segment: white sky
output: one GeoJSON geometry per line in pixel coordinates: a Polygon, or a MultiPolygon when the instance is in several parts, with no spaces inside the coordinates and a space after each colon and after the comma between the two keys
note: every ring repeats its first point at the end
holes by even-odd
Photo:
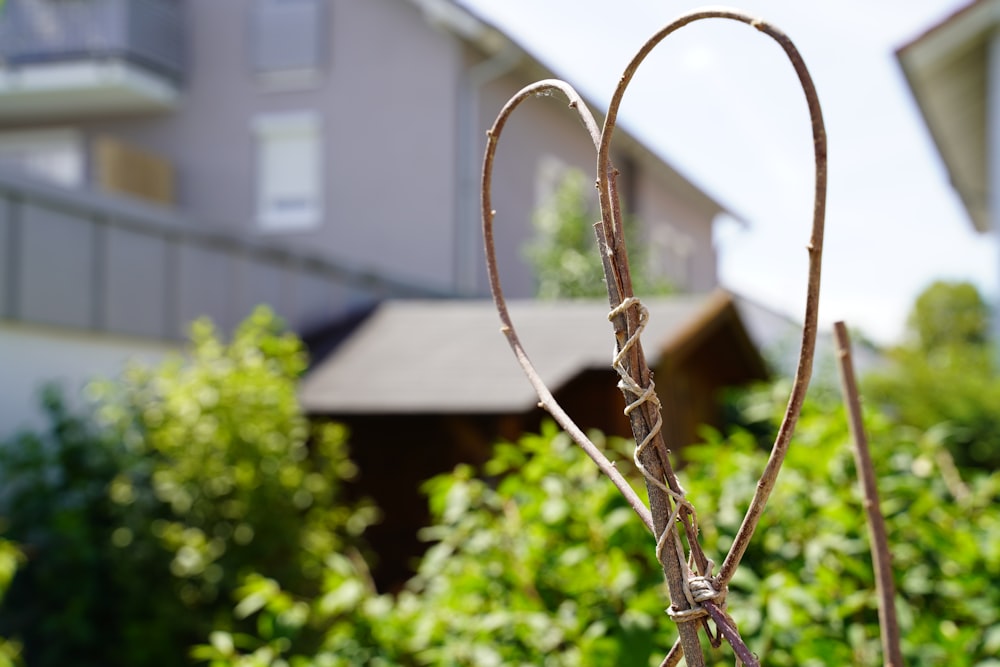
{"type": "MultiPolygon", "coordinates": [[[[953,190],[896,62],[894,50],[963,5],[968,0],[748,0],[737,6],[781,28],[795,41],[815,81],[823,107],[829,143],[830,171],[821,315],[824,328],[839,319],[885,343],[900,337],[911,302],[928,283],[939,278],[972,280],[991,300],[997,296],[1000,250],[992,235],[976,235],[953,190]]],[[[730,21],[712,20],[690,25],[665,40],[642,65],[625,98],[619,119],[626,128],[750,225],[722,224],[717,233],[720,279],[725,287],[796,317],[803,313],[806,253],[812,205],[812,142],[805,103],[790,65],[776,43],[750,27],[730,21]]],[[[622,0],[460,0],[482,17],[496,24],[596,104],[606,105],[624,66],[644,41],[671,19],[701,3],[622,0]]]]}

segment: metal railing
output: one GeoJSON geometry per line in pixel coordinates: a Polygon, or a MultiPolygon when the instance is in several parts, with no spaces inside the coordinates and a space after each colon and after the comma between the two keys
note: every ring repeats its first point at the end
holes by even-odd
{"type": "Polygon", "coordinates": [[[183,56],[184,46],[181,4],[175,0],[20,0],[6,3],[0,13],[0,60],[9,65],[100,58],[122,58],[153,70],[175,81],[183,79],[183,56]]]}
{"type": "Polygon", "coordinates": [[[359,305],[387,298],[436,298],[454,295],[404,279],[379,275],[317,255],[311,255],[245,234],[207,227],[182,216],[136,201],[63,188],[11,173],[0,173],[0,319],[163,339],[185,337],[190,320],[208,315],[224,330],[232,330],[258,303],[268,303],[298,331],[305,332],[327,323],[359,305]]]}

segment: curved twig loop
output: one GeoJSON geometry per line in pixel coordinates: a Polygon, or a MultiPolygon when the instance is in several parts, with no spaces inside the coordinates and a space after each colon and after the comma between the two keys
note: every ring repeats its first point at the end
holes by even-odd
{"type": "Polygon", "coordinates": [[[497,145],[503,129],[510,116],[521,103],[532,97],[558,91],[568,99],[570,108],[574,110],[583,122],[596,148],[600,138],[597,124],[579,94],[567,82],[551,79],[537,82],[524,88],[512,97],[502,109],[487,134],[487,146],[483,165],[481,186],[483,230],[487,269],[493,299],[502,323],[501,329],[521,366],[540,399],[540,405],[549,412],[556,421],[612,481],[649,530],[654,531],[650,512],[621,473],[563,410],[539,376],[521,343],[508,310],[501,286],[497,264],[493,231],[494,212],[491,199],[492,172],[497,145]]]}
{"type": "Polygon", "coordinates": [[[764,21],[730,8],[709,8],[686,13],[649,38],[629,64],[614,93],[601,131],[576,91],[563,81],[545,80],[525,87],[506,103],[489,132],[481,182],[484,241],[491,289],[507,340],[544,407],[613,482],[657,539],[657,556],[663,566],[671,596],[671,616],[677,620],[680,639],[662,664],[675,665],[683,651],[691,667],[705,665],[694,622],[710,615],[745,665],[758,664],[743,644],[735,628],[716,604],[724,601],[727,586],[747,548],[775,484],[802,407],[811,374],[816,339],[827,176],[826,136],[820,106],[813,82],[797,49],[785,34],[764,21]],[[815,188],[805,318],[797,370],[783,420],[748,511],[717,576],[711,577],[712,566],[699,543],[693,507],[687,500],[673,470],[659,427],[661,416],[650,371],[644,357],[639,337],[644,325],[644,307],[634,295],[625,244],[615,170],[610,161],[610,146],[623,94],[646,56],[666,37],[687,24],[711,17],[745,22],[778,42],[791,62],[806,98],[811,119],[816,167],[815,188]],[[494,246],[491,180],[498,139],[510,115],[527,98],[561,91],[582,120],[597,150],[597,184],[602,220],[596,226],[606,278],[617,347],[614,364],[622,378],[621,386],[637,444],[636,463],[646,480],[651,509],[647,509],[623,476],[562,410],[533,367],[513,327],[500,284],[494,246]],[[682,524],[691,558],[686,557],[676,522],[682,524]],[[702,587],[707,597],[695,597],[693,583],[702,587]]]}
{"type": "MultiPolygon", "coordinates": [[[[815,88],[801,55],[787,35],[765,21],[734,9],[714,8],[694,11],[683,15],[662,29],[646,42],[627,67],[613,95],[605,120],[598,149],[598,186],[601,209],[606,220],[610,217],[612,225],[605,225],[606,243],[612,253],[620,254],[623,264],[627,267],[620,208],[615,189],[615,173],[609,159],[610,145],[623,95],[638,67],[652,50],[670,34],[694,21],[711,18],[729,19],[747,24],[768,35],[780,45],[790,60],[805,95],[811,120],[816,168],[812,231],[808,248],[809,256],[808,284],[803,332],[798,365],[786,410],[768,460],[757,486],[756,491],[732,546],[716,578],[716,586],[722,588],[730,581],[752,537],[777,478],[801,410],[811,375],[816,340],[827,181],[827,152],[826,137],[821,108],[815,88]]],[[[630,277],[627,270],[615,276],[620,299],[625,300],[633,295],[630,277]]],[[[636,315],[630,312],[628,330],[633,330],[636,315]]]]}

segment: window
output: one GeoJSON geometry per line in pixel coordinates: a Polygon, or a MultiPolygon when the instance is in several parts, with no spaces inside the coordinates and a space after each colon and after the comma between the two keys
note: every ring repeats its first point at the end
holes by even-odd
{"type": "Polygon", "coordinates": [[[541,157],[537,166],[535,182],[535,207],[542,206],[550,203],[571,170],[568,164],[563,160],[553,155],[547,154],[541,157]]]}
{"type": "Polygon", "coordinates": [[[682,290],[689,290],[692,286],[695,249],[695,242],[692,237],[667,223],[662,223],[651,226],[649,240],[650,245],[649,262],[650,274],[665,278],[682,290]]]}
{"type": "Polygon", "coordinates": [[[322,68],[325,50],[326,19],[325,0],[255,0],[252,6],[250,18],[250,37],[253,70],[267,83],[294,87],[310,85],[322,68]]]}
{"type": "Polygon", "coordinates": [[[256,136],[256,167],[257,221],[260,228],[267,231],[289,231],[313,228],[319,225],[323,214],[322,191],[322,146],[319,116],[313,112],[294,112],[261,115],[255,120],[253,128],[256,136]]]}
{"type": "Polygon", "coordinates": [[[81,137],[77,131],[70,129],[52,129],[9,132],[0,133],[0,168],[13,171],[49,181],[56,184],[71,187],[81,186],[84,181],[84,159],[81,137]]]}

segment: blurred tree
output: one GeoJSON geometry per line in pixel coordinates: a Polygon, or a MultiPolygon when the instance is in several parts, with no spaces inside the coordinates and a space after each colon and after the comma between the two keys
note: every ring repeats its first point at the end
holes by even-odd
{"type": "MultiPolygon", "coordinates": [[[[588,190],[594,190],[582,171],[568,170],[549,200],[536,210],[533,220],[535,231],[534,238],[523,248],[524,255],[531,265],[537,280],[537,297],[545,299],[572,298],[606,298],[607,294],[601,261],[597,246],[593,225],[600,217],[588,196],[588,190]]],[[[668,281],[650,272],[649,245],[642,243],[640,226],[633,217],[626,216],[624,223],[633,281],[634,291],[640,295],[664,295],[675,291],[668,281]]]]}
{"type": "Polygon", "coordinates": [[[917,298],[908,319],[908,328],[913,341],[911,345],[918,351],[929,353],[952,347],[979,347],[988,344],[990,317],[989,308],[975,286],[967,282],[955,282],[937,281],[925,289],[917,298]]]}
{"type": "Polygon", "coordinates": [[[888,352],[891,364],[866,378],[863,392],[867,399],[877,405],[901,423],[927,430],[936,429],[961,467],[973,465],[995,468],[1000,464],[1000,380],[997,374],[993,348],[989,340],[989,310],[974,286],[968,283],[937,282],[928,287],[917,299],[908,320],[909,330],[906,342],[888,352]]]}

